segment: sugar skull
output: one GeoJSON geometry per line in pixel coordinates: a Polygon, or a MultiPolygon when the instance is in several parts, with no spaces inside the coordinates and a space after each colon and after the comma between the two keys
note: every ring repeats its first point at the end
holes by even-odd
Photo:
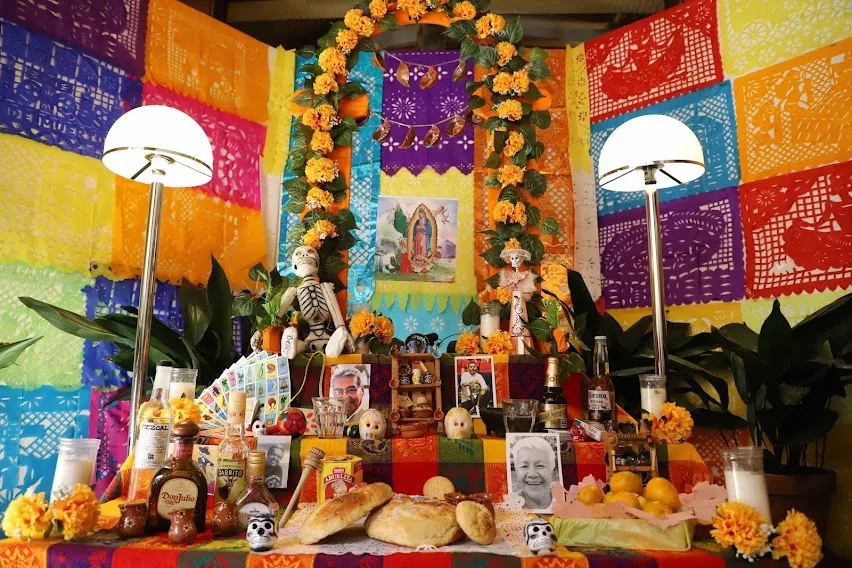
{"type": "Polygon", "coordinates": [[[532,519],[526,523],[524,528],[525,544],[530,551],[540,556],[549,555],[553,553],[555,549],[555,533],[553,527],[548,521],[541,519],[532,519]]]}
{"type": "Polygon", "coordinates": [[[255,420],[252,424],[251,428],[252,432],[255,437],[262,435],[267,435],[267,426],[265,422],[261,420],[255,420]]]}
{"type": "Polygon", "coordinates": [[[379,440],[384,439],[387,427],[386,422],[382,414],[378,410],[370,409],[363,413],[359,421],[359,432],[361,440],[379,440]]]}
{"type": "Polygon", "coordinates": [[[275,529],[275,521],[271,514],[259,514],[251,517],[247,528],[247,539],[250,549],[254,552],[264,552],[272,549],[277,540],[277,533],[275,529]]]}
{"type": "Polygon", "coordinates": [[[455,407],[447,412],[444,421],[445,432],[447,437],[451,439],[467,439],[471,438],[473,430],[473,420],[468,410],[462,407],[455,407]]]}

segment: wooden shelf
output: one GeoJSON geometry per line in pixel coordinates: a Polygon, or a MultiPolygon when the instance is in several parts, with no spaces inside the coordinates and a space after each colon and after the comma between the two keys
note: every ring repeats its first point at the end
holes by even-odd
{"type": "Polygon", "coordinates": [[[424,418],[415,418],[401,418],[397,421],[403,423],[426,422],[438,422],[434,417],[424,418]]]}
{"type": "Polygon", "coordinates": [[[405,385],[399,384],[396,388],[400,390],[424,390],[437,388],[441,387],[441,381],[437,381],[429,384],[415,384],[405,385]]]}

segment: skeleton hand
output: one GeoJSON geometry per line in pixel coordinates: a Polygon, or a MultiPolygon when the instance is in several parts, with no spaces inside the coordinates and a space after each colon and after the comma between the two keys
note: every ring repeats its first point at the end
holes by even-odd
{"type": "Polygon", "coordinates": [[[345,325],[337,328],[329,340],[325,350],[327,356],[333,358],[340,356],[343,353],[352,353],[354,350],[354,340],[345,325]]]}
{"type": "Polygon", "coordinates": [[[296,327],[289,327],[282,333],[281,350],[282,356],[292,360],[297,355],[305,351],[306,345],[304,341],[298,339],[298,332],[296,327]]]}

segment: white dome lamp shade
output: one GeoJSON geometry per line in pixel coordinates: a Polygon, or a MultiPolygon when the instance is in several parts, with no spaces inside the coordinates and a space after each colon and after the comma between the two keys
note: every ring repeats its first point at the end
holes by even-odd
{"type": "Polygon", "coordinates": [[[206,184],[213,176],[213,154],[209,139],[199,124],[189,116],[177,109],[160,105],[150,105],[136,108],[123,115],[115,122],[106,136],[102,161],[108,169],[119,176],[144,183],[160,182],[169,187],[194,187],[206,184]]]}
{"type": "Polygon", "coordinates": [[[705,168],[703,152],[700,142],[690,128],[676,119],[663,115],[644,115],[632,119],[617,127],[605,141],[598,160],[597,179],[601,188],[613,191],[653,191],[688,183],[703,175],[705,168]]]}
{"type": "Polygon", "coordinates": [[[123,115],[112,125],[105,139],[102,161],[107,168],[118,176],[150,185],[151,189],[147,227],[145,255],[143,259],[131,391],[131,411],[129,423],[129,450],[134,451],[139,427],[137,417],[147,373],[154,295],[160,221],[165,187],[195,187],[207,183],[213,175],[213,156],[210,142],[204,131],[194,119],[177,109],[159,105],[137,107],[123,115]]]}

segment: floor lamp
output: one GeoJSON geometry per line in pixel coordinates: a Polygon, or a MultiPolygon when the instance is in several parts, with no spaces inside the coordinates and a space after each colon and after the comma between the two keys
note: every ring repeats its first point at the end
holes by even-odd
{"type": "Polygon", "coordinates": [[[115,122],[106,136],[102,161],[109,170],[119,176],[150,185],[151,191],[147,225],[147,232],[140,293],[131,390],[131,408],[128,445],[131,452],[134,448],[137,435],[137,415],[147,374],[150,334],[153,306],[159,234],[164,187],[193,187],[202,185],[212,179],[213,167],[212,149],[208,137],[195,120],[179,110],[167,106],[151,105],[136,108],[126,113],[115,122]]]}
{"type": "Polygon", "coordinates": [[[644,115],[632,119],[617,127],[605,141],[598,160],[597,181],[604,190],[623,192],[643,191],[645,196],[647,225],[650,281],[655,363],[656,375],[666,376],[666,320],[658,190],[687,183],[700,177],[705,171],[704,157],[700,142],[690,128],[676,119],[662,115],[644,115]]]}

